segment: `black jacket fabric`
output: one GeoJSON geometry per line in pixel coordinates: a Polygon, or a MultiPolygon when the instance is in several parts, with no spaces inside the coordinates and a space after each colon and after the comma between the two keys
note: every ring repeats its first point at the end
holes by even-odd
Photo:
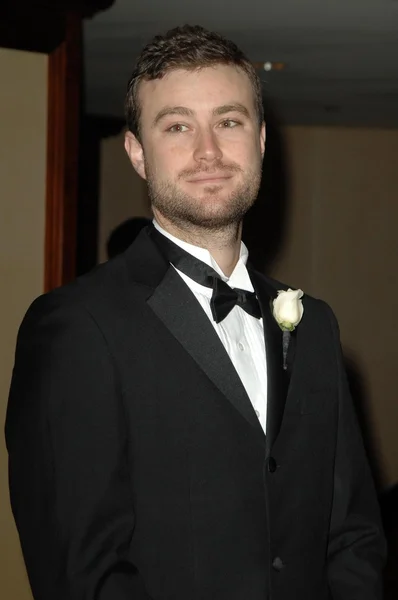
{"type": "Polygon", "coordinates": [[[291,338],[287,372],[282,369],[282,333],[271,315],[271,303],[281,286],[257,273],[250,272],[263,312],[268,378],[267,432],[265,436],[244,388],[216,332],[188,287],[160,254],[147,229],[125,253],[69,285],[36,299],[20,327],[6,425],[6,437],[9,455],[11,501],[34,598],[40,600],[380,600],[384,544],[377,503],[345,377],[336,321],[327,304],[304,295],[304,317],[291,338]]]}

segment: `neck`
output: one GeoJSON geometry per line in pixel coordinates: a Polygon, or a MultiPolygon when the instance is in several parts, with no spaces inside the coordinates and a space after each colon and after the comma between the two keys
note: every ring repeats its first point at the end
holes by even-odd
{"type": "Polygon", "coordinates": [[[165,219],[162,215],[156,214],[155,217],[160,226],[167,232],[181,240],[191,244],[208,250],[223,272],[228,277],[231,275],[239,259],[240,254],[242,227],[241,223],[231,225],[218,229],[207,229],[203,227],[195,227],[191,225],[188,227],[177,225],[165,219]]]}

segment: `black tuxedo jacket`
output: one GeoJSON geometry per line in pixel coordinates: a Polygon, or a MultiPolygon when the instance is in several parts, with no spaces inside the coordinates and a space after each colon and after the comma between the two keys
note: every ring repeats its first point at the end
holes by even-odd
{"type": "Polygon", "coordinates": [[[146,230],[126,253],[67,286],[35,300],[27,314],[19,332],[6,426],[10,466],[11,503],[35,600],[293,600],[380,600],[380,576],[385,549],[376,500],[344,375],[336,322],[326,303],[304,296],[305,314],[291,342],[287,373],[282,367],[282,334],[271,315],[270,304],[280,285],[252,271],[252,279],[262,307],[268,370],[268,403],[267,432],[263,433],[249,399],[211,323],[184,282],[160,254],[146,230]]]}

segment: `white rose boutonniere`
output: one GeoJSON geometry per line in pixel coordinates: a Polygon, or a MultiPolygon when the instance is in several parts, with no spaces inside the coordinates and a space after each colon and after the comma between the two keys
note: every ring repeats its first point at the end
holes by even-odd
{"type": "Polygon", "coordinates": [[[282,342],[283,346],[283,367],[285,371],[287,368],[287,353],[290,340],[290,334],[294,330],[301,320],[303,315],[304,309],[301,298],[304,296],[302,289],[294,290],[289,288],[287,291],[279,290],[277,296],[273,302],[273,315],[283,333],[283,338],[282,342]]]}

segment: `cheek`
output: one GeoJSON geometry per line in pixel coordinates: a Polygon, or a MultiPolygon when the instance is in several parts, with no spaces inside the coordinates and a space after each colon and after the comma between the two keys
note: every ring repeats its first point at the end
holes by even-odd
{"type": "Polygon", "coordinates": [[[167,155],[164,151],[163,153],[161,148],[155,144],[151,144],[150,148],[145,148],[145,156],[146,162],[152,171],[157,170],[155,171],[162,170],[162,165],[167,162],[167,155]]]}
{"type": "Polygon", "coordinates": [[[251,137],[242,137],[241,139],[235,140],[229,140],[229,143],[224,143],[223,152],[226,159],[229,159],[243,166],[243,165],[254,166],[254,163],[261,159],[261,152],[260,141],[251,137]]]}
{"type": "Polygon", "coordinates": [[[260,158],[260,154],[254,150],[249,148],[245,149],[239,148],[239,150],[232,155],[228,156],[224,154],[225,162],[228,162],[228,157],[231,162],[235,162],[242,168],[244,172],[254,169],[259,162],[260,158]]]}
{"type": "Polygon", "coordinates": [[[176,174],[185,167],[185,163],[181,156],[181,152],[178,152],[177,149],[162,149],[153,150],[146,158],[148,166],[148,169],[152,175],[160,179],[173,179],[176,174]]]}

